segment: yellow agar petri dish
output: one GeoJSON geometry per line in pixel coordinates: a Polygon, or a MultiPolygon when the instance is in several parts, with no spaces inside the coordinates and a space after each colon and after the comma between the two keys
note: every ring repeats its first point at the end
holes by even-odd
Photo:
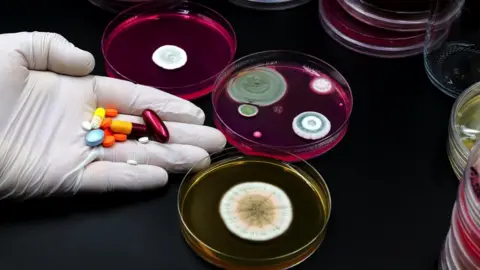
{"type": "Polygon", "coordinates": [[[465,168],[470,151],[475,143],[480,140],[480,83],[476,83],[464,91],[456,100],[452,108],[449,126],[449,133],[447,149],[447,153],[451,164],[457,178],[461,179],[463,172],[465,168]]]}
{"type": "Polygon", "coordinates": [[[193,169],[186,175],[179,188],[177,205],[180,219],[182,233],[188,245],[202,258],[215,266],[227,269],[288,269],[302,262],[317,250],[324,238],[331,211],[331,200],[328,188],[323,178],[313,167],[303,160],[293,163],[289,163],[265,157],[245,155],[232,147],[209,157],[212,164],[207,168],[197,172],[193,169]],[[236,186],[251,182],[264,183],[275,186],[287,195],[291,209],[292,218],[287,230],[275,238],[263,241],[254,241],[239,237],[230,231],[220,213],[220,204],[226,193],[236,186]]]}

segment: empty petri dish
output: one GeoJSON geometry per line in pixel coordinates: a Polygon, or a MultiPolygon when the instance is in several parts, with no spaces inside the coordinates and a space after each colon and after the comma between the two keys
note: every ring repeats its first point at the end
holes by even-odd
{"type": "Polygon", "coordinates": [[[409,1],[402,1],[398,2],[394,1],[373,1],[369,2],[362,0],[338,0],[339,3],[350,15],[364,23],[377,27],[397,31],[425,31],[427,25],[429,13],[429,0],[409,1]]]}
{"type": "MultiPolygon", "coordinates": [[[[322,24],[326,32],[335,40],[344,46],[357,52],[377,57],[394,58],[410,56],[422,53],[425,39],[425,31],[409,32],[403,32],[393,31],[375,27],[364,23],[354,18],[344,10],[337,0],[320,0],[319,4],[320,16],[322,24]]],[[[441,39],[446,37],[447,29],[439,29],[436,33],[436,39],[441,39]]]]}
{"type": "Polygon", "coordinates": [[[447,153],[456,176],[457,176],[460,180],[465,169],[470,151],[476,142],[480,140],[480,83],[476,83],[463,92],[457,99],[453,105],[449,123],[449,132],[447,148],[447,153]]]}
{"type": "Polygon", "coordinates": [[[307,3],[312,0],[229,0],[230,2],[239,6],[253,9],[262,10],[283,10],[293,8],[307,3]]]}
{"type": "Polygon", "coordinates": [[[304,159],[312,158],[327,152],[340,142],[346,133],[353,103],[352,95],[348,84],[344,77],[330,65],[317,58],[302,53],[290,51],[266,51],[246,56],[234,62],[224,70],[215,83],[212,99],[214,111],[214,122],[219,130],[223,132],[230,144],[247,153],[261,154],[277,158],[288,160],[296,157],[291,155],[284,156],[274,156],[280,152],[270,153],[268,149],[277,149],[292,153],[304,159]],[[239,112],[238,107],[248,104],[257,108],[254,116],[246,116],[239,112]]]}
{"type": "Polygon", "coordinates": [[[322,177],[312,166],[302,160],[293,164],[265,157],[245,155],[233,147],[210,156],[211,166],[198,172],[190,170],[179,187],[178,200],[178,209],[182,232],[188,245],[203,259],[222,269],[287,269],[300,263],[317,250],[324,238],[331,208],[330,195],[326,184],[322,177]]]}
{"type": "Polygon", "coordinates": [[[181,4],[167,4],[155,1],[137,5],[119,14],[106,28],[102,41],[102,50],[105,60],[106,71],[109,76],[127,80],[137,83],[154,87],[186,99],[193,99],[208,94],[211,90],[216,77],[222,69],[234,59],[236,48],[236,39],[233,29],[227,20],[216,12],[205,6],[184,0],[181,4]]]}

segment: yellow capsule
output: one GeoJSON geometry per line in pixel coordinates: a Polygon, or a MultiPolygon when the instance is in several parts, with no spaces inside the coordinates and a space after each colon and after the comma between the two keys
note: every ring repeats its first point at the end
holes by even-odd
{"type": "Polygon", "coordinates": [[[129,135],[132,131],[132,126],[133,126],[131,122],[129,122],[118,120],[113,120],[111,126],[110,124],[110,129],[115,133],[129,135]]]}
{"type": "Polygon", "coordinates": [[[98,129],[101,125],[101,124],[105,117],[105,113],[106,113],[104,108],[99,107],[99,108],[96,109],[93,115],[91,122],[92,129],[98,129]]]}

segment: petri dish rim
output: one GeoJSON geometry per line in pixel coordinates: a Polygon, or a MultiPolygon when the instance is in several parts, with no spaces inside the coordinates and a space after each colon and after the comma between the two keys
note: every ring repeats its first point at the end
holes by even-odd
{"type": "MultiPolygon", "coordinates": [[[[258,155],[248,155],[241,152],[236,147],[230,147],[211,154],[198,162],[186,173],[181,182],[178,189],[177,200],[177,212],[183,229],[187,231],[189,235],[188,236],[193,238],[211,251],[226,257],[236,260],[240,260],[252,262],[261,261],[263,262],[268,261],[272,261],[293,256],[304,250],[309,248],[314,243],[325,234],[330,220],[332,209],[331,195],[327,183],[319,172],[309,163],[305,160],[292,153],[276,149],[273,151],[278,151],[291,156],[295,157],[297,161],[294,163],[301,163],[307,166],[315,175],[315,179],[320,185],[324,190],[328,206],[325,215],[325,223],[313,239],[296,250],[284,255],[266,259],[251,259],[233,256],[221,252],[209,246],[198,238],[190,229],[184,219],[182,213],[182,198],[185,197],[188,192],[183,196],[182,196],[181,192],[189,178],[188,176],[194,173],[194,169],[205,160],[219,154],[225,153],[224,155],[231,151],[237,153],[237,155],[246,156],[256,156],[264,159],[265,157],[258,155]]],[[[281,160],[271,158],[267,158],[279,161],[280,162],[286,162],[281,160]]],[[[221,156],[217,158],[223,159],[221,156]]],[[[302,262],[300,260],[297,264],[302,262]]]]}
{"type": "MultiPolygon", "coordinates": [[[[414,13],[410,14],[402,12],[398,12],[395,16],[407,16],[411,18],[404,20],[388,18],[388,15],[393,15],[393,13],[380,9],[376,9],[365,4],[354,3],[350,4],[346,2],[361,2],[358,0],[338,0],[339,3],[350,15],[363,22],[378,27],[376,24],[382,24],[381,28],[392,30],[405,32],[414,31],[425,31],[429,27],[430,11],[414,13]],[[408,28],[401,28],[400,25],[408,23],[408,28]],[[372,19],[376,22],[367,21],[363,20],[366,18],[372,19]],[[399,27],[393,27],[393,25],[397,25],[399,27]]],[[[445,27],[447,22],[459,12],[465,0],[458,0],[457,6],[448,11],[441,21],[435,24],[445,27]]]]}
{"type": "MultiPolygon", "coordinates": [[[[134,16],[133,14],[136,14],[135,10],[149,6],[160,7],[168,11],[178,11],[179,8],[184,7],[194,7],[198,10],[203,11],[207,11],[218,18],[213,20],[223,26],[230,36],[233,46],[231,55],[227,67],[234,60],[238,45],[236,34],[233,27],[229,21],[218,12],[204,5],[186,0],[178,4],[163,5],[157,2],[144,2],[133,6],[121,12],[117,15],[109,22],[102,35],[101,42],[101,50],[106,65],[113,70],[120,76],[129,81],[134,82],[136,81],[122,74],[112,65],[108,59],[106,51],[106,42],[109,36],[109,33],[114,31],[117,26],[113,26],[118,22],[123,22],[134,16]],[[130,13],[130,16],[125,16],[130,13]]],[[[175,87],[167,87],[154,85],[150,86],[156,88],[163,90],[172,90],[190,87],[197,85],[200,85],[216,78],[222,71],[221,69],[219,72],[208,78],[192,84],[175,87]]],[[[205,17],[212,19],[209,15],[205,17]]]]}
{"type": "Polygon", "coordinates": [[[315,146],[336,137],[346,130],[344,130],[348,125],[353,109],[353,97],[350,86],[344,76],[336,69],[331,65],[324,61],[314,56],[302,52],[286,50],[269,50],[267,51],[262,51],[247,55],[237,59],[226,67],[217,78],[214,85],[211,98],[214,116],[224,126],[242,140],[253,147],[263,147],[282,151],[286,151],[288,155],[295,157],[297,156],[289,153],[288,150],[315,146]],[[307,58],[309,63],[318,64],[330,69],[331,73],[335,73],[335,79],[342,87],[342,89],[348,100],[348,111],[344,121],[336,131],[327,136],[313,142],[300,145],[285,147],[280,147],[259,143],[249,139],[237,133],[227,125],[219,114],[216,108],[216,95],[218,84],[222,82],[226,77],[230,76],[229,71],[235,72],[244,68],[250,68],[263,66],[264,62],[258,65],[253,65],[249,64],[251,58],[266,56],[275,54],[279,55],[275,57],[282,57],[282,55],[299,56],[307,58]],[[339,78],[342,82],[338,82],[339,78]],[[237,66],[243,66],[240,68],[237,66]]]}

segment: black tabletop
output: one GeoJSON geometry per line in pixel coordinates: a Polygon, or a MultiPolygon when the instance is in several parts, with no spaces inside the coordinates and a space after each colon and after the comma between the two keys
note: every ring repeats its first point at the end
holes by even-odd
{"type": "MultiPolygon", "coordinates": [[[[223,0],[202,1],[225,16],[236,30],[238,45],[237,57],[264,50],[281,49],[301,51],[318,57],[330,63],[342,73],[350,83],[354,98],[354,106],[349,129],[344,139],[333,150],[311,162],[325,178],[331,191],[333,208],[331,219],[325,241],[317,252],[296,269],[342,269],[395,270],[434,269],[449,223],[458,183],[449,164],[446,152],[448,118],[454,100],[446,96],[432,86],[425,73],[422,56],[393,60],[377,59],[352,52],[330,39],[320,25],[317,0],[293,10],[277,12],[265,12],[242,9],[223,0]]],[[[4,270],[41,269],[162,270],[213,269],[195,255],[185,243],[179,230],[176,208],[176,194],[182,175],[173,175],[167,188],[138,194],[115,194],[24,202],[4,202],[0,204],[0,268],[4,270]]],[[[93,53],[97,62],[94,74],[105,75],[100,45],[103,30],[114,15],[92,5],[86,0],[57,0],[31,1],[3,0],[0,4],[0,33],[27,31],[46,31],[60,33],[79,47],[93,53]]],[[[212,125],[212,109],[209,96],[194,102],[206,111],[208,125],[212,125]]]]}

